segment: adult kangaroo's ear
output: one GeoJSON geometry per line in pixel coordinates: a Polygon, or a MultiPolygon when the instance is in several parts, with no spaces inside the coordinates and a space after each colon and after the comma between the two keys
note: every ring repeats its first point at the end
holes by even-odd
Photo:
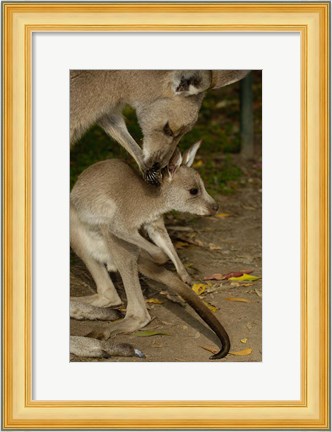
{"type": "Polygon", "coordinates": [[[179,95],[188,96],[198,94],[203,92],[209,88],[211,83],[211,72],[207,71],[191,70],[189,71],[180,70],[172,72],[172,87],[175,94],[179,95]]]}
{"type": "Polygon", "coordinates": [[[173,176],[177,170],[181,165],[182,161],[182,157],[181,153],[177,147],[174,153],[169,162],[168,167],[168,173],[171,181],[173,176]]]}
{"type": "Polygon", "coordinates": [[[183,158],[182,165],[189,167],[193,164],[196,154],[202,142],[201,140],[194,144],[184,153],[183,158]]]}
{"type": "Polygon", "coordinates": [[[216,89],[236,82],[240,80],[246,76],[250,71],[246,70],[222,70],[218,71],[213,69],[212,73],[211,84],[210,88],[212,89],[216,89]]]}

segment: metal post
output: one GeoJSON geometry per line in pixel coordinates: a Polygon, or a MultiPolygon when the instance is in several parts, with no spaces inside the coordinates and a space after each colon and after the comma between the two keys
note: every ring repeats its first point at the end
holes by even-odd
{"type": "Polygon", "coordinates": [[[254,157],[254,145],[253,110],[253,95],[252,86],[253,80],[252,73],[248,73],[250,74],[240,82],[240,120],[241,142],[241,155],[246,159],[250,159],[254,157]]]}

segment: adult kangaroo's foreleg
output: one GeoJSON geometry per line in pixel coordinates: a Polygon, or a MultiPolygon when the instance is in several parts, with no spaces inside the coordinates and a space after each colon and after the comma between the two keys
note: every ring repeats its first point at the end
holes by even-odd
{"type": "Polygon", "coordinates": [[[143,155],[142,150],[130,134],[127,129],[124,118],[121,114],[106,114],[97,122],[108,134],[125,148],[128,152],[135,160],[141,170],[144,171],[143,155]]]}

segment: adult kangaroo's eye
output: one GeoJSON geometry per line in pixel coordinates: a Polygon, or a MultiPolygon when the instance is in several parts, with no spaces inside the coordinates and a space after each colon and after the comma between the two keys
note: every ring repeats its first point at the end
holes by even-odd
{"type": "Polygon", "coordinates": [[[195,195],[194,196],[198,194],[198,189],[196,188],[191,188],[193,189],[189,189],[191,190],[189,191],[191,195],[195,195]]]}
{"type": "Polygon", "coordinates": [[[167,122],[164,127],[163,130],[164,134],[168,136],[173,137],[174,135],[174,134],[170,127],[168,122],[167,122]]]}

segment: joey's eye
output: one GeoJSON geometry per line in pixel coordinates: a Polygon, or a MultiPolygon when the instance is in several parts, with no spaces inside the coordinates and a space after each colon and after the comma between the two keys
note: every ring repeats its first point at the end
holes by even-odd
{"type": "Polygon", "coordinates": [[[189,190],[190,194],[194,196],[198,194],[198,189],[197,188],[193,188],[189,190]]]}
{"type": "Polygon", "coordinates": [[[168,122],[167,122],[164,127],[163,130],[164,134],[170,137],[173,137],[174,135],[174,134],[170,127],[168,122]]]}

